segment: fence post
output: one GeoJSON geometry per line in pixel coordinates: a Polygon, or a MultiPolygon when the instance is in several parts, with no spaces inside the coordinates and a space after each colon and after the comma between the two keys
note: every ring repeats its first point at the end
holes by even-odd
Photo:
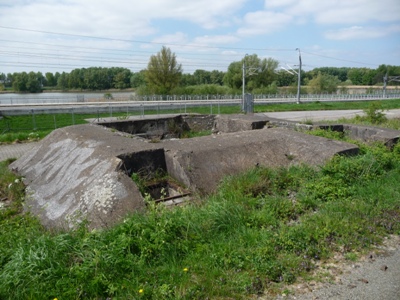
{"type": "Polygon", "coordinates": [[[38,129],[36,127],[36,123],[35,119],[34,110],[32,109],[31,111],[32,115],[33,129],[34,130],[38,129]]]}
{"type": "Polygon", "coordinates": [[[75,125],[74,111],[72,107],[71,111],[72,119],[72,124],[75,125]]]}

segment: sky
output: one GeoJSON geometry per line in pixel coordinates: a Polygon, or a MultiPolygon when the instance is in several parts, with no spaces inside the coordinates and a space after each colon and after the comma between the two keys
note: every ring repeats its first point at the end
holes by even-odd
{"type": "Polygon", "coordinates": [[[139,0],[0,0],[0,73],[10,73],[26,71],[45,72],[68,72],[77,68],[100,67],[124,67],[136,72],[146,68],[150,57],[160,51],[162,46],[169,47],[175,54],[185,73],[192,73],[197,69],[226,71],[230,63],[241,60],[245,55],[257,54],[261,58],[272,58],[279,61],[279,68],[297,68],[300,54],[304,71],[320,67],[362,67],[375,69],[382,64],[400,66],[400,0],[139,0]]]}

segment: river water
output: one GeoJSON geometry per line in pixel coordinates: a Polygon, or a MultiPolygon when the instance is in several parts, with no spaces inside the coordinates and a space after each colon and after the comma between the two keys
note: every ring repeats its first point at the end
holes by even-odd
{"type": "MultiPolygon", "coordinates": [[[[64,103],[89,102],[95,102],[108,101],[111,99],[106,99],[104,91],[101,93],[26,93],[22,94],[16,93],[0,93],[0,105],[9,105],[32,104],[41,104],[64,103]]],[[[115,101],[125,101],[129,100],[134,96],[134,92],[111,92],[112,98],[115,101]]]]}

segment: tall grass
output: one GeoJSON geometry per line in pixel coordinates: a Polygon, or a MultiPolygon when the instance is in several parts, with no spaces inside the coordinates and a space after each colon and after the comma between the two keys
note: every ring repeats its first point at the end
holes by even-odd
{"type": "Polygon", "coordinates": [[[400,145],[391,150],[377,144],[362,147],[360,155],[353,157],[336,157],[319,169],[301,166],[284,169],[255,168],[243,174],[225,178],[216,193],[201,201],[172,209],[167,209],[163,206],[150,205],[147,213],[136,213],[126,217],[120,224],[108,229],[88,231],[85,224],[70,233],[45,230],[34,217],[20,212],[23,186],[7,169],[7,161],[0,164],[2,198],[12,199],[15,206],[0,210],[0,299],[243,299],[269,291],[273,292],[283,283],[293,283],[300,277],[308,276],[316,267],[316,262],[327,259],[340,250],[344,255],[356,253],[377,245],[386,234],[400,234],[400,145]]]}

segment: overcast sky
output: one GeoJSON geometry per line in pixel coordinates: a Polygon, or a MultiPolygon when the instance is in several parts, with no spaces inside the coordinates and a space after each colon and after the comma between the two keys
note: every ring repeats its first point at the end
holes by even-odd
{"type": "Polygon", "coordinates": [[[257,54],[260,58],[270,57],[278,60],[282,66],[297,65],[299,52],[295,49],[300,48],[303,63],[306,70],[324,66],[377,68],[380,64],[400,65],[400,0],[139,0],[0,0],[0,73],[30,71],[53,72],[69,72],[73,69],[92,66],[123,67],[136,71],[146,68],[150,55],[157,53],[164,44],[175,52],[185,72],[191,73],[197,69],[226,71],[229,62],[241,60],[246,54],[257,54]]]}

